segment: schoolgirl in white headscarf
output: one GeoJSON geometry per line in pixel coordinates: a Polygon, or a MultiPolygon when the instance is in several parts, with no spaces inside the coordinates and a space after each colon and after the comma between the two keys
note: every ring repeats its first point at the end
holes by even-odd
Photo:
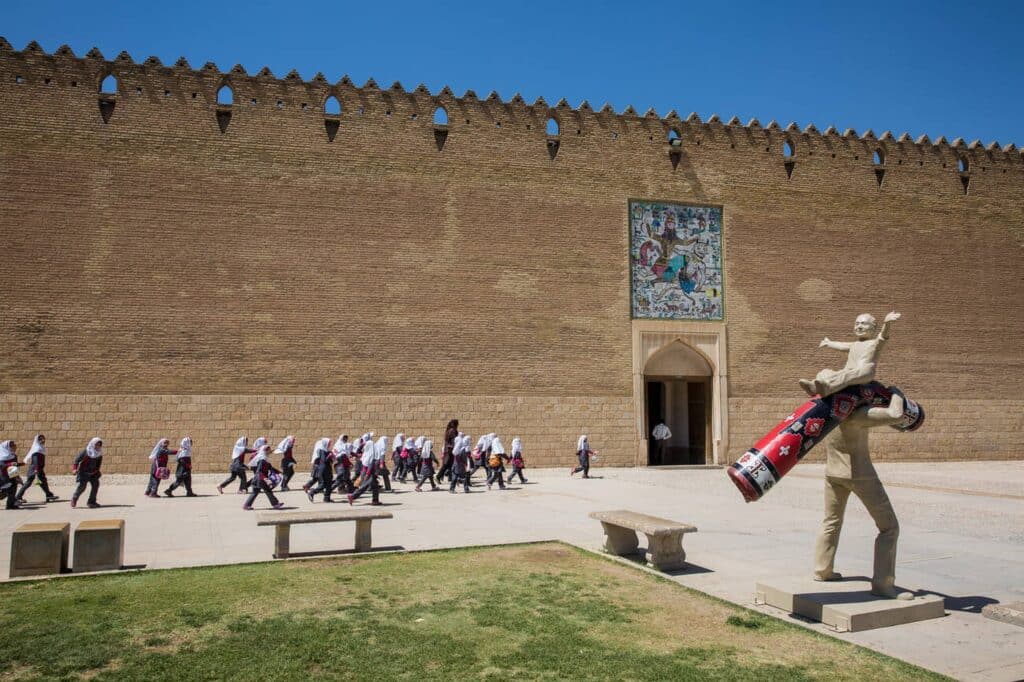
{"type": "Polygon", "coordinates": [[[184,486],[186,490],[186,496],[191,497],[196,496],[193,492],[191,487],[192,453],[193,442],[191,436],[185,436],[181,441],[176,456],[176,463],[175,480],[164,493],[167,497],[173,497],[173,491],[179,487],[184,486]]]}
{"type": "Polygon", "coordinates": [[[508,478],[508,483],[511,484],[513,478],[518,475],[524,485],[527,481],[522,473],[525,468],[525,464],[522,452],[522,441],[518,436],[513,438],[511,445],[511,460],[512,472],[508,478]]]}
{"type": "Polygon", "coordinates": [[[428,439],[423,441],[419,451],[420,457],[420,462],[415,491],[421,491],[423,483],[429,479],[433,490],[439,489],[434,478],[434,466],[437,462],[437,458],[433,451],[433,441],[428,439]]]}
{"type": "Polygon", "coordinates": [[[90,485],[90,493],[87,505],[91,508],[98,507],[97,497],[103,454],[103,442],[101,438],[95,437],[90,440],[85,449],[76,456],[73,462],[72,469],[76,476],[77,485],[71,499],[71,506],[75,507],[79,498],[86,486],[90,485]]]}
{"type": "Polygon", "coordinates": [[[272,491],[273,485],[272,478],[280,473],[269,462],[270,446],[263,443],[249,464],[253,472],[252,490],[243,505],[243,510],[251,510],[257,496],[261,493],[265,494],[275,510],[285,506],[276,497],[272,491]]]}
{"type": "Polygon", "coordinates": [[[45,435],[37,434],[30,449],[24,459],[27,469],[26,479],[17,494],[17,500],[22,501],[26,492],[37,478],[46,498],[47,503],[58,499],[49,489],[45,471],[46,450],[45,443],[45,435]]]}
{"type": "Polygon", "coordinates": [[[273,453],[282,455],[281,464],[282,477],[281,486],[281,491],[289,491],[288,484],[294,474],[296,463],[293,452],[295,440],[294,436],[288,435],[281,441],[275,449],[273,453]]]}
{"type": "Polygon", "coordinates": [[[310,481],[304,486],[308,499],[313,503],[315,494],[322,493],[324,502],[331,502],[330,496],[333,477],[332,464],[334,460],[334,456],[331,450],[331,443],[330,438],[320,438],[313,449],[311,462],[312,468],[310,481]]]}
{"type": "Polygon", "coordinates": [[[334,454],[335,452],[334,472],[335,476],[332,484],[332,491],[336,490],[340,490],[346,494],[353,492],[354,488],[352,480],[352,472],[353,464],[350,456],[353,451],[353,445],[349,442],[347,434],[341,434],[335,443],[334,454]]]}
{"type": "Polygon", "coordinates": [[[577,454],[579,465],[571,470],[570,477],[582,470],[584,479],[589,478],[590,457],[596,453],[590,450],[588,437],[585,434],[580,436],[577,442],[577,454]]]}
{"type": "Polygon", "coordinates": [[[245,493],[249,484],[245,463],[245,455],[249,453],[254,453],[257,451],[248,447],[248,440],[247,436],[241,436],[236,442],[233,448],[232,455],[232,459],[229,470],[231,475],[217,487],[219,493],[223,493],[223,489],[229,484],[237,478],[240,480],[239,494],[245,493]]]}
{"type": "Polygon", "coordinates": [[[385,435],[378,439],[376,443],[369,441],[365,444],[362,460],[363,469],[361,476],[362,482],[354,491],[348,494],[347,499],[351,504],[369,489],[372,495],[371,505],[380,505],[379,496],[379,487],[377,475],[386,459],[387,453],[388,439],[385,435]]]}
{"type": "Polygon", "coordinates": [[[168,438],[161,438],[157,442],[150,454],[149,459],[151,463],[150,479],[145,492],[145,496],[157,497],[160,481],[169,477],[169,471],[167,466],[169,455],[177,453],[169,448],[170,442],[168,438]]]}
{"type": "Polygon", "coordinates": [[[487,480],[488,489],[490,489],[493,483],[497,482],[500,489],[505,489],[505,483],[503,478],[503,474],[505,470],[504,462],[509,460],[506,454],[505,448],[500,439],[497,435],[493,433],[489,435],[489,451],[488,460],[489,474],[487,480]]]}
{"type": "Polygon", "coordinates": [[[0,441],[0,491],[6,498],[5,509],[16,509],[18,505],[18,492],[17,465],[16,442],[12,440],[0,441]]]}

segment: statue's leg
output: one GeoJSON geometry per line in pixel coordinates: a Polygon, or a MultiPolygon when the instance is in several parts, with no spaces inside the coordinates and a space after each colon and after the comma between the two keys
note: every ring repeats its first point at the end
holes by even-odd
{"type": "Polygon", "coordinates": [[[859,367],[835,371],[826,369],[817,374],[814,384],[822,398],[852,386],[870,382],[875,379],[875,363],[869,363],[859,367]]]}
{"type": "Polygon", "coordinates": [[[899,532],[899,524],[887,494],[879,478],[855,480],[854,492],[861,500],[876,524],[879,532],[876,538],[874,550],[874,565],[872,581],[873,591],[887,595],[892,591],[895,581],[895,568],[897,543],[899,532]]]}
{"type": "Polygon", "coordinates": [[[816,543],[814,577],[818,580],[830,580],[837,576],[834,571],[834,561],[844,517],[845,510],[850,493],[849,482],[843,479],[837,479],[826,477],[824,496],[824,519],[821,530],[816,543]]]}

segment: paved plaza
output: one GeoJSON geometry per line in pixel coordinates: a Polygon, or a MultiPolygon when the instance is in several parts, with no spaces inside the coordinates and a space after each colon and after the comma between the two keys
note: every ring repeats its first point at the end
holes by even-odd
{"type": "MultiPolygon", "coordinates": [[[[529,483],[501,491],[475,486],[472,493],[417,492],[402,483],[381,498],[395,518],[374,523],[372,540],[377,548],[414,550],[557,539],[596,551],[604,541],[600,525],[587,517],[590,511],[624,508],[694,524],[700,530],[684,539],[691,567],[670,577],[680,583],[742,605],[785,617],[781,612],[753,605],[755,581],[810,573],[815,536],[822,516],[823,465],[802,464],[758,503],[746,504],[721,469],[593,469],[594,479],[568,478],[567,469],[527,470],[529,483]]],[[[896,584],[945,596],[947,617],[866,632],[837,634],[816,623],[806,626],[960,679],[1009,680],[1024,679],[1024,628],[987,619],[980,614],[985,604],[1024,601],[1024,462],[926,463],[878,464],[901,523],[896,584]]],[[[144,498],[145,476],[104,476],[99,510],[72,509],[66,501],[0,514],[0,575],[7,578],[11,532],[22,522],[126,518],[125,560],[130,566],[158,568],[271,560],[274,528],[257,528],[254,513],[241,510],[242,496],[215,492],[220,475],[196,476],[197,498],[144,498]]],[[[875,527],[858,501],[850,502],[835,568],[849,576],[870,574],[875,527]]],[[[300,553],[352,548],[353,523],[292,527],[292,550],[300,553]]],[[[289,508],[313,509],[300,489],[281,495],[289,508]]],[[[54,491],[67,501],[71,489],[70,477],[53,477],[54,491]]],[[[37,503],[43,495],[36,487],[26,497],[37,503]]],[[[269,506],[261,497],[256,509],[269,506]]]]}

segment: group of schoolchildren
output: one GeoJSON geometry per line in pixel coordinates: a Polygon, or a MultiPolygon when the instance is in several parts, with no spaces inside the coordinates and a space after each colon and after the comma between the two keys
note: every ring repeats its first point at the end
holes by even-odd
{"type": "MultiPolygon", "coordinates": [[[[312,449],[310,478],[302,488],[312,503],[318,494],[328,503],[336,490],[345,494],[350,504],[367,492],[371,492],[372,504],[378,505],[382,478],[384,491],[391,491],[393,481],[416,483],[414,491],[421,492],[424,484],[429,482],[432,490],[438,490],[446,477],[452,494],[460,484],[469,493],[471,477],[479,470],[484,469],[488,489],[497,484],[501,490],[516,477],[525,484],[525,464],[521,438],[514,437],[508,451],[496,433],[482,435],[471,448],[471,436],[458,430],[458,420],[453,419],[446,426],[440,461],[432,441],[425,436],[414,438],[400,432],[390,441],[385,435],[374,440],[375,432],[367,432],[353,442],[343,433],[332,445],[331,438],[320,438],[312,449]],[[505,480],[506,464],[512,473],[505,480]]],[[[273,490],[287,491],[295,473],[294,436],[285,437],[272,452],[267,438],[259,437],[250,449],[247,436],[241,436],[233,447],[229,475],[217,488],[220,493],[235,480],[239,481],[239,493],[249,493],[242,509],[249,510],[259,495],[264,493],[275,509],[283,507],[273,490]],[[271,454],[280,456],[280,470],[270,462],[271,454]]],[[[49,489],[45,470],[46,456],[45,435],[38,434],[23,462],[28,468],[25,481],[21,482],[17,465],[17,444],[11,440],[0,441],[0,497],[6,497],[6,509],[14,509],[23,504],[26,491],[37,481],[49,502],[59,499],[49,489]]],[[[187,497],[195,497],[192,487],[192,437],[185,436],[176,450],[171,448],[169,439],[161,438],[149,454],[150,474],[145,496],[157,497],[161,481],[170,478],[170,456],[176,459],[175,479],[163,494],[169,498],[177,488],[184,488],[187,497]]],[[[98,507],[97,494],[101,473],[103,441],[94,437],[74,459],[72,469],[77,481],[70,505],[74,508],[86,487],[90,487],[88,507],[98,507]]],[[[571,475],[582,471],[584,479],[588,477],[591,457],[596,455],[590,448],[587,436],[583,434],[576,443],[579,465],[571,470],[571,475]]]]}

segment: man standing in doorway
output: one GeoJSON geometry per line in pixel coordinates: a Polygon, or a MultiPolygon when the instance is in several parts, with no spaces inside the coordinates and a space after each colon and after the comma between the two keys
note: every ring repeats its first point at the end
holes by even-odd
{"type": "Polygon", "coordinates": [[[667,444],[667,440],[672,436],[670,429],[665,425],[664,420],[660,420],[658,424],[653,428],[652,435],[656,442],[656,462],[653,464],[665,464],[665,449],[667,444]]]}

